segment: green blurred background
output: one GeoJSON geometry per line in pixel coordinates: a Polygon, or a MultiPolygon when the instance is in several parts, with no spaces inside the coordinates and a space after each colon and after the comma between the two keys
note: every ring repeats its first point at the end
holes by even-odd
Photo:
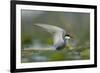
{"type": "Polygon", "coordinates": [[[39,62],[56,61],[79,60],[86,60],[90,58],[90,14],[88,13],[83,13],[69,12],[65,12],[47,11],[25,10],[21,10],[21,61],[22,63],[35,62],[39,62]],[[73,38],[71,39],[67,45],[67,47],[62,49],[63,50],[44,50],[46,51],[38,50],[34,50],[34,48],[38,46],[38,47],[42,47],[50,45],[54,45],[53,44],[52,34],[49,33],[45,30],[34,25],[37,23],[45,24],[54,25],[62,28],[67,31],[66,32],[70,33],[73,38]],[[26,49],[28,50],[25,50],[26,49]]]}

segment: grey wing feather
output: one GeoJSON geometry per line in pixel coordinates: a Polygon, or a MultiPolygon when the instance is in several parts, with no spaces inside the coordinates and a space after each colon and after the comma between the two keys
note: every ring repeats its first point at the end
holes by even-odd
{"type": "Polygon", "coordinates": [[[61,28],[53,25],[43,24],[33,24],[35,25],[45,29],[49,32],[52,33],[52,32],[55,33],[63,31],[65,31],[61,28]]]}

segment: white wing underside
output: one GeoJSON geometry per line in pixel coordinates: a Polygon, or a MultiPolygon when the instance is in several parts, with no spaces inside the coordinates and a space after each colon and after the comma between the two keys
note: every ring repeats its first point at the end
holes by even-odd
{"type": "Polygon", "coordinates": [[[61,28],[53,25],[43,24],[35,24],[35,25],[40,27],[46,29],[48,32],[53,34],[53,41],[54,45],[56,45],[64,42],[63,37],[63,33],[66,33],[64,32],[66,31],[61,28]]]}

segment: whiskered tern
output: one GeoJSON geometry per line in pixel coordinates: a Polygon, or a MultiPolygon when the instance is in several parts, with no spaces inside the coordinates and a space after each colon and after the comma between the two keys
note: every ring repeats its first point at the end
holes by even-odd
{"type": "Polygon", "coordinates": [[[53,48],[57,50],[59,50],[65,48],[65,45],[66,47],[69,39],[70,39],[70,35],[66,33],[67,32],[63,29],[57,26],[45,24],[33,24],[44,29],[48,32],[52,34],[53,36],[53,48]]]}

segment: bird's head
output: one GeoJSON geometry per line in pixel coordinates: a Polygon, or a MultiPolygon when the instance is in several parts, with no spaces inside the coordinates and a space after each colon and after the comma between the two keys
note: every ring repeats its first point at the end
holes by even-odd
{"type": "Polygon", "coordinates": [[[66,34],[64,37],[65,40],[68,40],[72,38],[69,34],[66,34]]]}

